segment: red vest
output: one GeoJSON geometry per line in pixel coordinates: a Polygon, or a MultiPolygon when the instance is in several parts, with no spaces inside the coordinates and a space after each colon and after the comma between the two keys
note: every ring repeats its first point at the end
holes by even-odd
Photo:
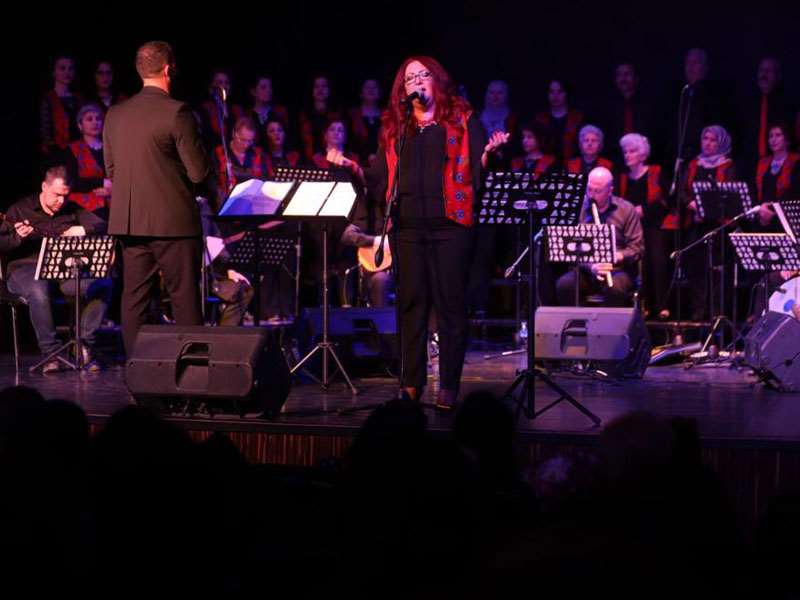
{"type": "MultiPolygon", "coordinates": [[[[730,180],[732,172],[733,164],[732,160],[728,160],[716,168],[715,175],[716,182],[720,183],[730,180]]],[[[687,187],[689,196],[693,197],[692,185],[696,177],[699,166],[699,162],[696,157],[689,164],[687,171],[687,187]]],[[[677,208],[673,208],[662,223],[662,229],[670,230],[674,230],[678,229],[678,215],[677,208]]],[[[685,210],[683,222],[680,228],[685,229],[691,225],[691,216],[688,210],[685,210]]]]}
{"type": "MultiPolygon", "coordinates": [[[[648,204],[653,204],[657,202],[664,202],[663,192],[660,185],[660,181],[661,167],[657,165],[649,165],[647,176],[647,200],[648,204]]],[[[620,175],[619,186],[619,197],[626,198],[628,182],[628,174],[624,173],[620,175]]]]}
{"type": "MultiPolygon", "coordinates": [[[[472,179],[469,146],[469,138],[467,122],[471,112],[461,116],[458,124],[445,123],[446,146],[444,150],[447,158],[443,173],[443,187],[445,202],[445,214],[447,218],[461,225],[468,227],[473,226],[473,205],[474,191],[472,185],[472,179]]],[[[388,183],[386,194],[386,201],[390,201],[391,185],[397,169],[398,157],[395,149],[396,139],[388,137],[385,141],[386,160],[388,169],[388,183]]]]}
{"type": "MultiPolygon", "coordinates": [[[[795,165],[800,159],[800,154],[790,153],[785,159],[777,178],[776,187],[776,198],[766,199],[766,201],[778,200],[782,199],[791,186],[791,175],[795,165]]],[[[759,160],[757,167],[756,180],[757,198],[758,202],[764,202],[763,193],[763,179],[770,168],[772,159],[770,155],[759,160]]]]}
{"type": "Polygon", "coordinates": [[[53,127],[53,141],[59,148],[64,149],[69,145],[70,139],[70,117],[55,90],[50,90],[47,95],[51,108],[53,127]]]}
{"type": "MultiPolygon", "coordinates": [[[[252,158],[250,166],[246,167],[249,174],[256,179],[262,179],[265,177],[267,170],[265,166],[264,155],[260,147],[252,146],[252,158]]],[[[215,149],[215,153],[217,168],[218,184],[221,189],[226,189],[226,178],[227,180],[225,154],[222,145],[218,145],[215,149]]],[[[231,190],[238,182],[234,174],[230,183],[231,190]]],[[[232,162],[237,160],[232,151],[229,151],[229,156],[232,162]]],[[[246,165],[238,165],[244,169],[246,165]]]]}
{"type": "MultiPolygon", "coordinates": [[[[583,172],[584,162],[581,156],[577,158],[571,159],[567,162],[567,169],[569,173],[580,174],[583,172]]],[[[614,168],[613,164],[610,160],[600,157],[598,157],[596,166],[605,168],[613,172],[614,168]]]]}
{"type": "MultiPolygon", "coordinates": [[[[534,174],[534,179],[538,179],[548,171],[555,163],[555,157],[545,154],[536,161],[533,172],[534,174]]],[[[512,159],[510,167],[512,171],[520,171],[524,170],[525,162],[525,157],[517,157],[512,159]]]]}
{"type": "MultiPolygon", "coordinates": [[[[83,139],[69,144],[69,149],[77,160],[78,168],[78,177],[83,178],[97,178],[101,179],[105,178],[105,172],[97,162],[92,154],[89,146],[83,139]]],[[[73,202],[79,205],[88,211],[93,212],[106,206],[106,198],[97,195],[92,192],[86,192],[82,193],[74,192],[69,194],[68,199],[73,202]]]]}

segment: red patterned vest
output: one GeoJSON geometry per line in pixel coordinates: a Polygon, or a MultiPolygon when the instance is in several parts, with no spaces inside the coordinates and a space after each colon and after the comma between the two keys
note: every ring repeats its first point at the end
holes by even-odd
{"type": "MultiPolygon", "coordinates": [[[[69,144],[69,149],[77,160],[78,168],[78,177],[83,178],[96,178],[101,179],[105,178],[105,173],[95,159],[91,152],[89,145],[83,139],[69,144]]],[[[82,193],[74,192],[69,194],[68,199],[73,202],[79,205],[88,211],[93,212],[106,206],[106,198],[95,194],[92,192],[84,192],[82,193]]]]}

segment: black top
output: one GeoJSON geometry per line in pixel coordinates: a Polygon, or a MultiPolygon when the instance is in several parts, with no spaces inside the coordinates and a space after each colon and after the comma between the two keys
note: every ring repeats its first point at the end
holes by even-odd
{"type": "Polygon", "coordinates": [[[9,253],[9,273],[24,263],[36,263],[43,237],[57,237],[71,226],[78,225],[83,226],[87,235],[101,235],[106,233],[107,226],[106,222],[93,213],[85,210],[75,203],[65,201],[60,211],[51,216],[45,213],[41,205],[38,194],[33,194],[12,204],[5,215],[13,223],[27,220],[37,229],[24,239],[20,237],[11,223],[4,221],[0,224],[0,253],[9,253]]]}
{"type": "MultiPolygon", "coordinates": [[[[649,173],[646,172],[637,179],[632,179],[628,174],[625,197],[634,207],[639,206],[643,206],[644,217],[642,220],[644,225],[648,227],[660,227],[660,226],[668,211],[666,204],[663,202],[657,202],[649,203],[648,198],[648,191],[649,173]]],[[[669,183],[664,180],[664,172],[662,169],[659,184],[662,191],[669,189],[669,183]]]]}
{"type": "MultiPolygon", "coordinates": [[[[406,228],[421,228],[461,226],[445,216],[445,204],[443,186],[443,172],[447,158],[445,146],[445,127],[433,124],[422,131],[415,129],[407,139],[404,151],[398,162],[400,171],[399,192],[399,218],[394,225],[406,228]]],[[[478,202],[478,191],[481,186],[481,156],[486,143],[486,136],[480,121],[473,114],[467,122],[473,187],[475,191],[474,202],[478,202]]],[[[379,151],[374,165],[364,170],[368,188],[375,198],[385,198],[389,183],[385,152],[379,151]]]]}
{"type": "Polygon", "coordinates": [[[558,157],[564,157],[564,135],[566,130],[567,112],[564,116],[557,118],[550,115],[549,133],[551,138],[550,141],[554,151],[551,153],[558,157]]]}

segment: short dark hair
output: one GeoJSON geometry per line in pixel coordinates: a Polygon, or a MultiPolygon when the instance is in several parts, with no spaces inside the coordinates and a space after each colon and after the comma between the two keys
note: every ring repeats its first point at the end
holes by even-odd
{"type": "Polygon", "coordinates": [[[167,65],[174,66],[174,55],[171,47],[167,42],[159,41],[151,41],[144,44],[137,50],[136,59],[136,69],[139,75],[142,79],[157,76],[163,69],[167,65]]]}
{"type": "Polygon", "coordinates": [[[53,181],[60,178],[64,180],[68,185],[68,178],[66,166],[62,165],[54,165],[47,168],[44,173],[43,181],[51,185],[53,181]]]}

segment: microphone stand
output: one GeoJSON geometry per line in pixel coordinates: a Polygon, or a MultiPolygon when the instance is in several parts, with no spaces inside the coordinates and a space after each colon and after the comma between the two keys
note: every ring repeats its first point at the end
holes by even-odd
{"type": "Polygon", "coordinates": [[[232,169],[232,165],[225,133],[225,119],[227,118],[226,95],[224,88],[220,87],[218,92],[215,91],[214,98],[217,111],[217,118],[225,162],[226,172],[225,170],[226,180],[225,193],[226,197],[231,190],[233,178],[232,169]]]}
{"type": "MultiPolygon", "coordinates": [[[[677,225],[674,237],[675,247],[679,249],[682,244],[682,231],[684,214],[678,184],[684,161],[683,155],[688,124],[692,104],[693,92],[688,84],[682,88],[679,101],[678,122],[678,145],[674,169],[669,194],[674,200],[677,211],[677,225]],[[687,91],[689,92],[684,113],[684,101],[687,91]]],[[[665,299],[665,305],[669,297],[669,292],[674,288],[676,292],[676,321],[678,330],[671,346],[683,346],[681,291],[681,266],[679,254],[674,267],[671,284],[665,299]]]]}
{"type": "MultiPolygon", "coordinates": [[[[706,244],[708,268],[713,268],[713,242],[715,237],[740,220],[756,213],[758,209],[751,209],[735,216],[730,220],[712,229],[702,236],[685,247],[672,252],[670,259],[675,260],[678,266],[683,255],[702,244],[706,244]]],[[[725,323],[729,326],[733,335],[733,346],[742,337],[735,324],[723,314],[718,314],[699,352],[706,352],[709,359],[717,358],[717,353],[711,348],[713,339],[719,327],[725,323]]],[[[709,312],[713,315],[713,301],[710,301],[709,312]]]]}

